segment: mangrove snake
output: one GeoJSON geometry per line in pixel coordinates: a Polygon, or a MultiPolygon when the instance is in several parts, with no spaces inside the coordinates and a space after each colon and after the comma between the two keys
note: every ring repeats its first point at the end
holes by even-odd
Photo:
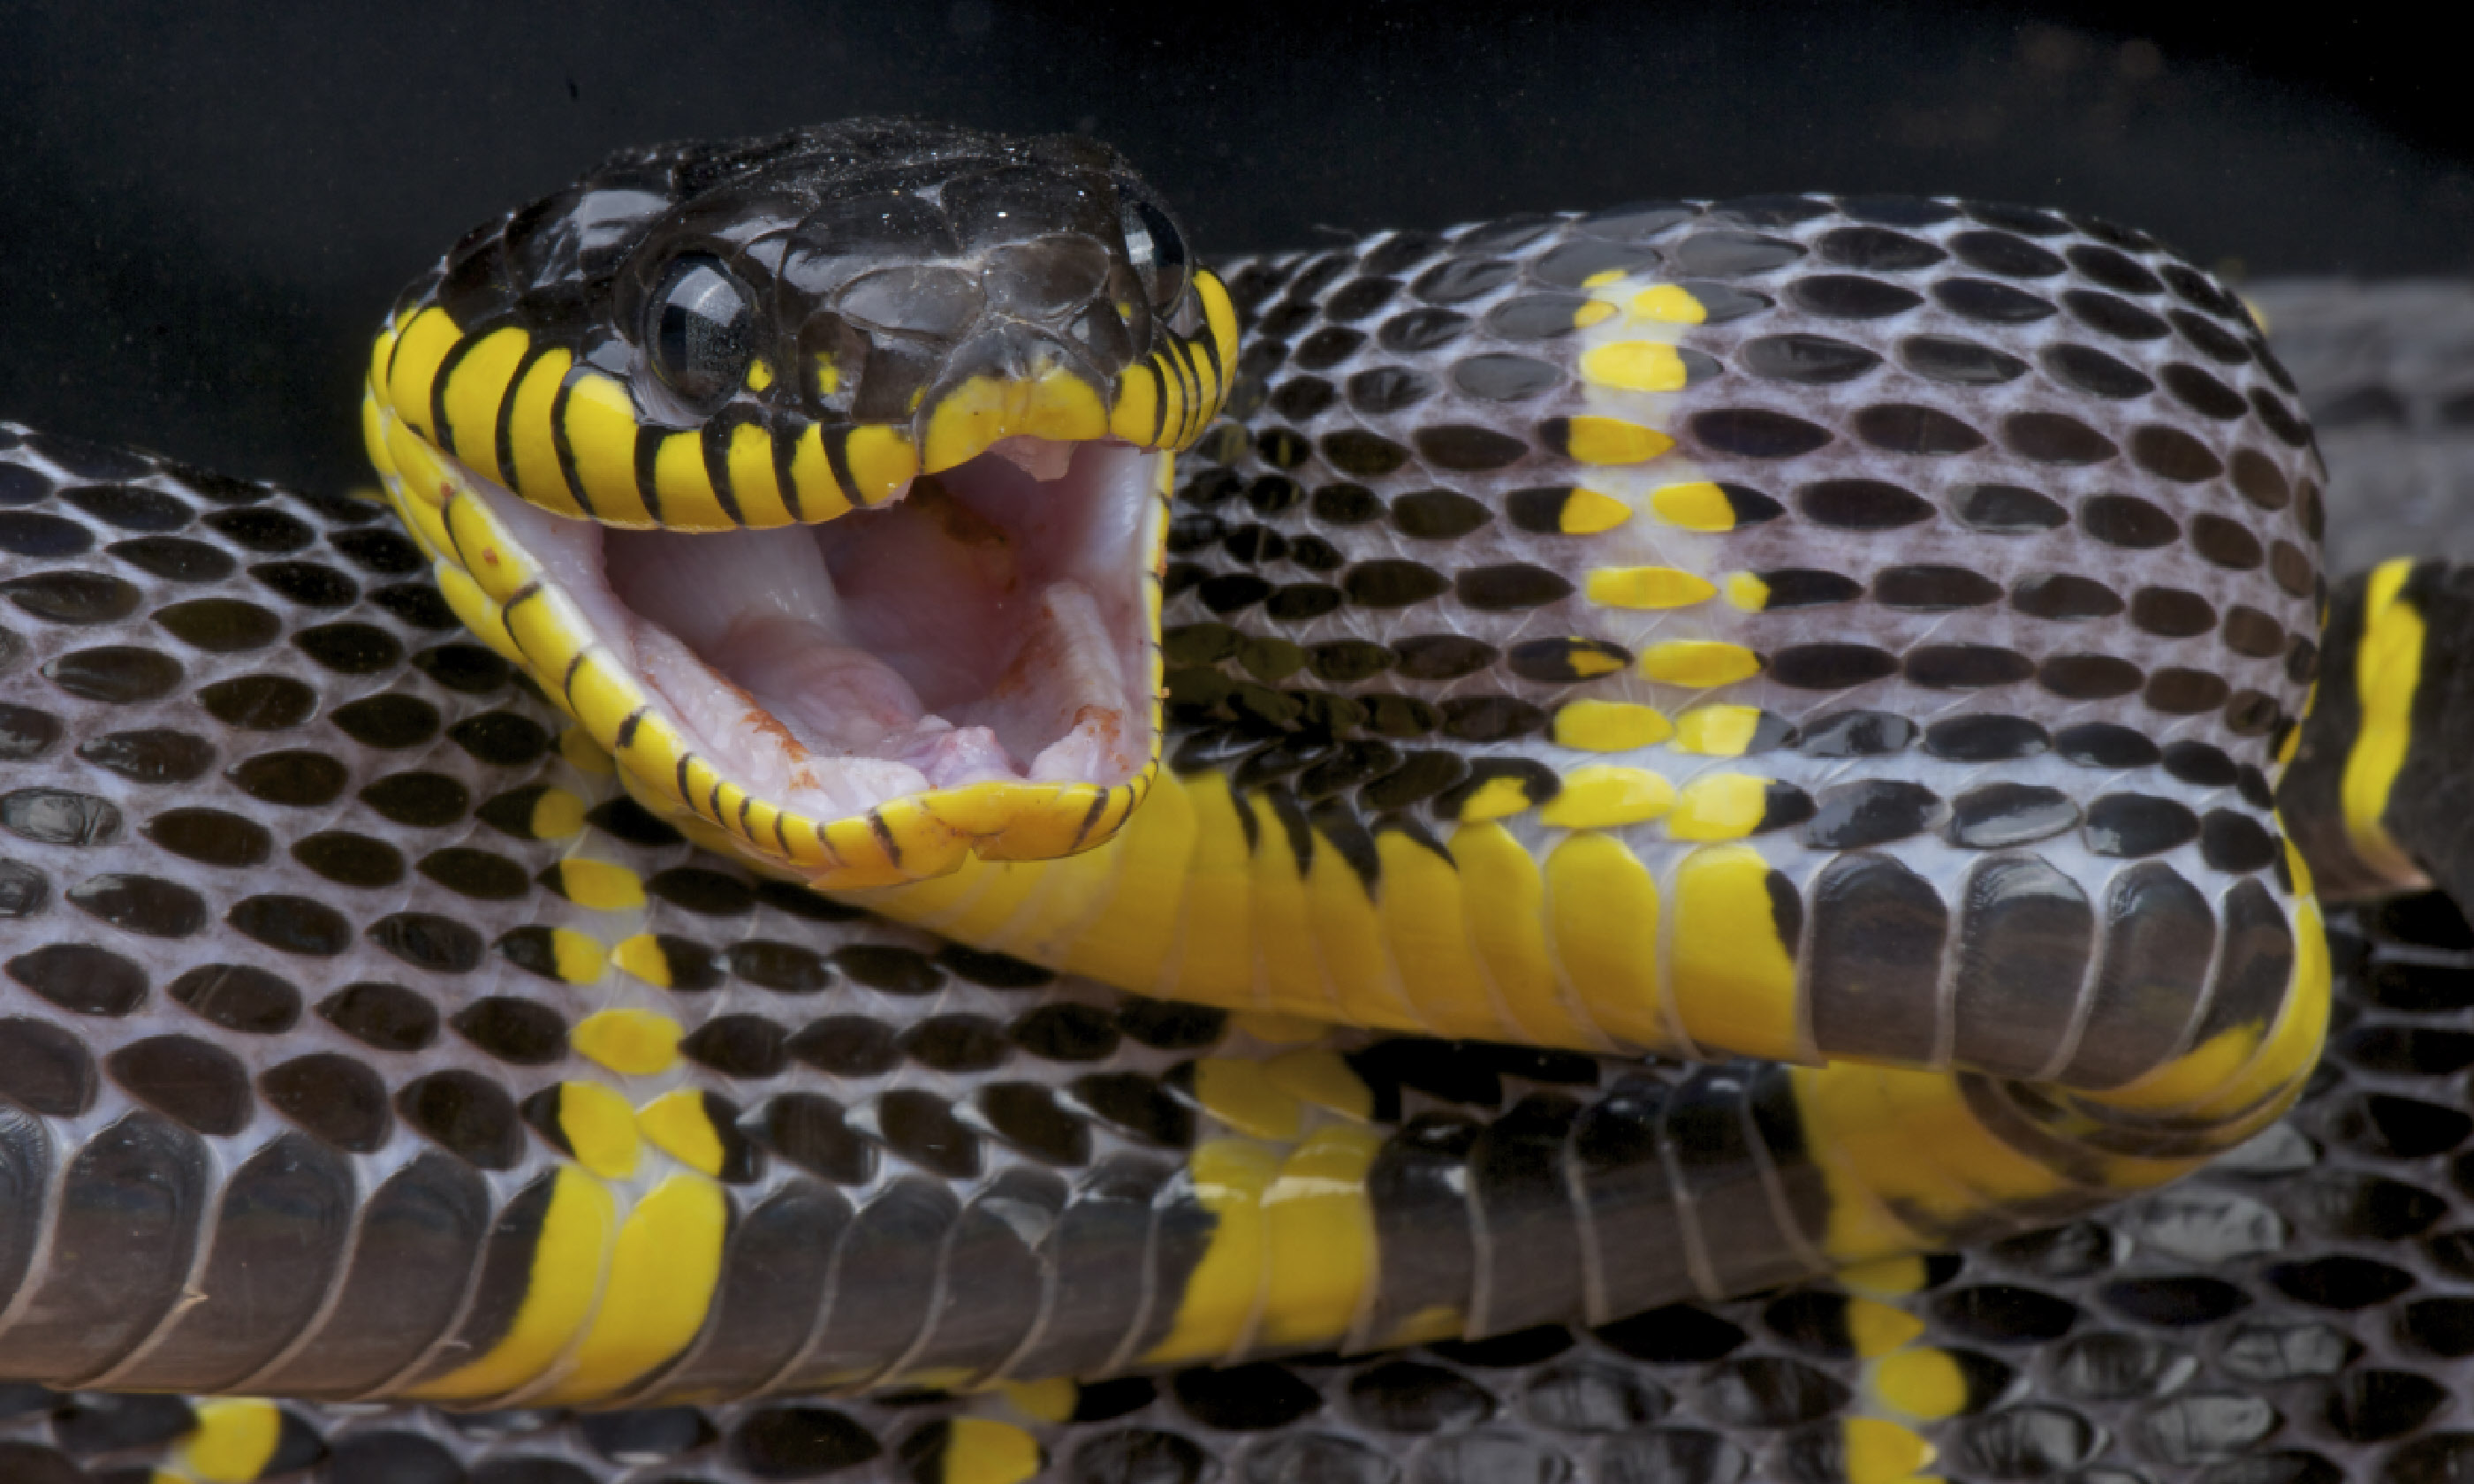
{"type": "Polygon", "coordinates": [[[467,237],[396,305],[373,354],[364,420],[391,505],[293,493],[16,428],[0,435],[0,1477],[528,1481],[628,1479],[1703,1481],[2020,1477],[2441,1480],[2474,1466],[2462,1403],[2421,1371],[2474,1351],[2473,1251],[2436,1172],[2470,1127],[2442,1082],[2469,1061],[2464,928],[2434,897],[2335,935],[2348,1061],[2298,1127],[2283,1124],[2330,1023],[2332,959],[2314,898],[2444,884],[2462,850],[2443,810],[2459,727],[2446,638],[2469,622],[2448,568],[2392,562],[2326,600],[2316,569],[2325,477],[2291,382],[2236,298],[2142,235],[2080,217],[1963,202],[1783,196],[1524,217],[1201,269],[1166,210],[1110,150],[895,122],[636,153],[467,237]],[[2228,1165],[2122,1213],[2089,1213],[2239,1148],[2228,1165]]]}

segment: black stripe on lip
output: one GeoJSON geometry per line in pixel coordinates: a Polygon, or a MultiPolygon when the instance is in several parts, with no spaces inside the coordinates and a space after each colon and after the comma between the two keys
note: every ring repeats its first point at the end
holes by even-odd
{"type": "Polygon", "coordinates": [[[634,475],[640,495],[654,526],[667,525],[662,513],[654,475],[660,445],[667,435],[667,431],[638,421],[633,455],[634,475]]]}
{"type": "Polygon", "coordinates": [[[545,347],[535,342],[521,359],[500,399],[494,421],[494,444],[495,462],[506,489],[515,490],[515,458],[513,444],[513,417],[519,392],[545,352],[545,347]]]}
{"type": "Polygon", "coordinates": [[[576,366],[570,366],[553,400],[549,415],[553,445],[560,471],[571,498],[588,518],[597,521],[602,519],[576,468],[574,450],[568,427],[568,413],[573,389],[577,382],[576,366]]]}
{"type": "Polygon", "coordinates": [[[830,471],[847,504],[855,507],[861,505],[855,476],[849,462],[847,444],[854,427],[847,425],[826,431],[822,439],[830,471]]]}
{"type": "Polygon", "coordinates": [[[777,487],[781,490],[785,506],[794,523],[809,523],[803,496],[792,474],[792,467],[804,428],[776,426],[770,429],[773,461],[777,487]]]}
{"type": "Polygon", "coordinates": [[[699,431],[700,445],[704,460],[707,478],[713,489],[716,503],[734,525],[744,528],[748,525],[735,492],[729,471],[729,446],[737,427],[757,422],[756,415],[746,409],[733,408],[715,418],[707,419],[699,431]]]}
{"type": "Polygon", "coordinates": [[[1104,788],[1099,790],[1079,826],[1068,853],[1079,849],[1102,818],[1114,793],[1114,788],[1104,788]]]}
{"type": "Polygon", "coordinates": [[[463,454],[446,411],[447,390],[456,369],[477,343],[479,337],[464,335],[447,351],[426,388],[431,433],[435,446],[461,459],[463,454]]]}

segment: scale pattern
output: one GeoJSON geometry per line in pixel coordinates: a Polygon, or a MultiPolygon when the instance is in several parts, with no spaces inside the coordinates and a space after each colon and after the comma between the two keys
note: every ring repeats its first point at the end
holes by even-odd
{"type": "Polygon", "coordinates": [[[1806,1287],[1731,1304],[1679,1305],[1589,1333],[1557,1328],[1346,1362],[1327,1358],[983,1396],[688,1406],[617,1412],[363,1410],[0,1388],[0,1466],[26,1484],[175,1477],[446,1484],[739,1483],[807,1478],[920,1484],[1030,1475],[956,1468],[1031,1458],[1058,1484],[1187,1484],[1299,1479],[1426,1484],[1734,1484],[1749,1477],[1841,1484],[1922,1443],[1929,1473],[1962,1479],[2445,1484],[2474,1460],[2474,1418],[2454,1379],[2474,1349],[2474,1178],[2460,1083],[2474,1051],[2474,933],[2440,898],[2419,898],[2336,922],[2341,1029],[2309,1095],[2290,1119],[2194,1181],[2078,1222],[2022,1234],[1916,1268],[1922,1289],[1806,1287]],[[252,1472],[207,1472],[235,1435],[259,1451],[252,1472]]]}

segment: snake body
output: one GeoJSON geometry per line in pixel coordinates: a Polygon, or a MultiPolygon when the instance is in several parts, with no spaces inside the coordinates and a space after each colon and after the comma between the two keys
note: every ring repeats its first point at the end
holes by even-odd
{"type": "MultiPolygon", "coordinates": [[[[2301,1089],[2330,1012],[2313,873],[2358,894],[2418,884],[2430,855],[2390,806],[2444,573],[2403,564],[2341,593],[2325,657],[2345,692],[2304,703],[2322,659],[2314,553],[2324,479],[2292,388],[2246,314],[2219,285],[2133,232],[2061,215],[1960,203],[1765,197],[1482,223],[1187,273],[1175,225],[1113,156],[1087,145],[1014,144],[916,125],[629,156],[470,238],[405,297],[380,338],[368,405],[373,447],[406,531],[374,505],[310,498],[18,430],[1,447],[0,1352],[11,1376],[50,1387],[433,1403],[665,1407],[716,1475],[1017,1478],[1045,1456],[1028,1425],[1154,1404],[1149,1382],[1055,1382],[1205,1365],[1175,1394],[1206,1427],[1274,1426],[1296,1376],[1251,1357],[1420,1344],[1542,1367],[1588,1325],[1635,1356],[1690,1359],[1698,1310],[1660,1308],[1862,1266],[1871,1293],[1810,1322],[1850,1359],[1940,1356],[1939,1387],[1875,1376],[1796,1469],[1892,1479],[1926,1466],[1928,1424],[1995,1406],[1998,1370],[1928,1341],[1894,1297],[1948,1279],[1913,1254],[2044,1228],[2171,1179],[2265,1130],[2301,1089]],[[1186,450],[1172,484],[1136,482],[1122,545],[1160,566],[1090,600],[1157,620],[1097,651],[1164,693],[1149,747],[1092,778],[939,773],[972,714],[1018,761],[1055,734],[998,710],[907,720],[923,791],[764,775],[564,562],[559,516],[758,533],[644,539],[806,541],[805,530],[911,531],[912,551],[1012,556],[973,461],[1003,439],[1186,450]],[[982,1393],[879,1459],[885,1426],[820,1405],[737,1400],[859,1391],[982,1393]]],[[[312,1458],[311,1413],[222,1401],[202,1414],[184,1466],[200,1477],[255,1477],[312,1458]]],[[[1077,1477],[1199,1477],[1173,1431],[1074,1452],[1077,1477]]],[[[1605,1478],[1715,1476],[1674,1428],[1605,1478]]],[[[1330,1477],[1381,1477],[1381,1450],[1289,1443],[1330,1477]]],[[[1424,1453],[1434,1478],[1485,1478],[1513,1455],[1424,1453]]],[[[821,547],[835,583],[858,591],[883,549],[821,547]]],[[[434,1425],[360,1428],[450,1462],[434,1425]]],[[[1365,1395],[1453,1396],[1453,1372],[1365,1395]]],[[[1299,1476],[1267,1439],[1248,1476],[1299,1476]]]]}

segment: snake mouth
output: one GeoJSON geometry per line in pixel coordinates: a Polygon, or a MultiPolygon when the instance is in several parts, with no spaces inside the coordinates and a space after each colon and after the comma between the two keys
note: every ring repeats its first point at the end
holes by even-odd
{"type": "Polygon", "coordinates": [[[1107,439],[1072,443],[1014,435],[944,470],[917,474],[882,503],[820,524],[717,533],[620,529],[550,514],[434,448],[450,549],[439,567],[450,604],[484,637],[498,643],[616,758],[632,793],[686,825],[698,839],[826,886],[852,888],[938,875],[972,852],[994,859],[1057,856],[1104,841],[1146,790],[1158,752],[1157,573],[1164,547],[1169,453],[1107,439]]]}
{"type": "Polygon", "coordinates": [[[1126,784],[1149,762],[1141,531],[1148,456],[1127,445],[1014,439],[940,474],[920,474],[894,501],[817,526],[726,534],[603,530],[602,578],[627,617],[641,672],[721,763],[806,811],[858,812],[903,796],[989,782],[1126,784]]]}

